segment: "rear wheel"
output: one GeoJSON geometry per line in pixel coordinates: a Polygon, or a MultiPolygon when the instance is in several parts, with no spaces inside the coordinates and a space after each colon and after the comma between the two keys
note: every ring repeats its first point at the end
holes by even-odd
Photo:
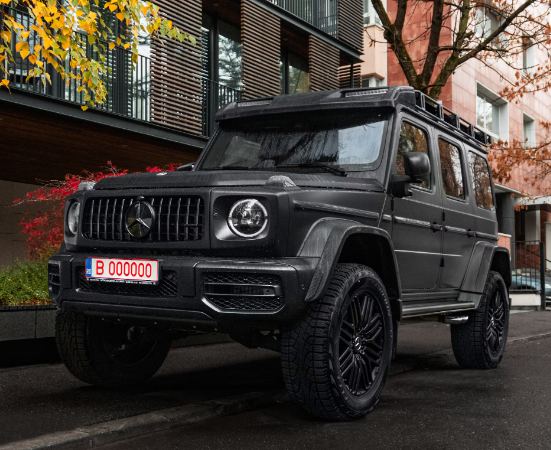
{"type": "Polygon", "coordinates": [[[508,334],[509,318],[509,304],[507,288],[503,279],[498,272],[490,271],[488,275],[483,295],[478,310],[471,312],[467,323],[451,326],[451,333],[453,350],[457,361],[462,367],[469,368],[487,369],[496,368],[503,357],[508,334]]]}
{"type": "Polygon", "coordinates": [[[324,298],[313,304],[303,319],[282,333],[282,366],[286,386],[293,399],[308,411],[319,417],[335,420],[348,420],[361,417],[370,412],[378,401],[386,380],[393,352],[393,324],[389,301],[384,287],[378,276],[370,268],[357,264],[339,264],[324,298]]]}
{"type": "Polygon", "coordinates": [[[172,340],[168,338],[149,340],[131,339],[131,327],[104,321],[100,318],[87,316],[75,311],[61,309],[58,313],[56,319],[56,343],[62,360],[70,372],[80,380],[93,385],[108,387],[129,387],[141,384],[145,382],[154,375],[163,363],[170,347],[172,340]]]}

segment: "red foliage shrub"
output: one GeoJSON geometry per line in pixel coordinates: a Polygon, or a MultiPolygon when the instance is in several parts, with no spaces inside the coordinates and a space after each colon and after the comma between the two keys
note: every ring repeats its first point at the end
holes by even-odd
{"type": "MultiPolygon", "coordinates": [[[[120,176],[127,174],[129,170],[119,170],[109,162],[104,172],[91,172],[83,171],[82,175],[67,174],[64,181],[58,181],[50,182],[34,191],[27,193],[25,198],[14,200],[14,204],[20,204],[34,202],[46,202],[46,211],[32,215],[27,213],[19,225],[23,228],[21,232],[27,235],[26,243],[31,260],[45,260],[58,250],[64,238],[64,216],[65,200],[67,196],[77,191],[79,184],[84,181],[90,181],[97,182],[103,178],[120,176]]],[[[153,167],[147,167],[146,172],[174,171],[179,164],[171,164],[163,168],[153,167]]]]}

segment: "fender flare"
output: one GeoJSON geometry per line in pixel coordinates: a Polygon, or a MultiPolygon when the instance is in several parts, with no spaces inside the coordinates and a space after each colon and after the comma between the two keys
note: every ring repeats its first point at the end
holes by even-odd
{"type": "Polygon", "coordinates": [[[325,218],[317,221],[311,228],[299,252],[299,257],[317,257],[319,260],[314,272],[309,288],[304,301],[311,302],[319,300],[323,295],[329,284],[345,242],[349,236],[356,234],[369,234],[379,236],[387,241],[392,254],[392,260],[397,278],[398,298],[401,298],[401,290],[398,266],[391,237],[388,232],[379,228],[365,225],[353,220],[333,218],[325,218]]]}
{"type": "Polygon", "coordinates": [[[506,263],[504,280],[508,289],[511,284],[510,259],[509,250],[494,243],[483,241],[475,243],[469,262],[460,290],[460,301],[474,301],[477,308],[482,294],[483,293],[487,277],[489,272],[492,268],[496,255],[506,255],[506,263]]]}

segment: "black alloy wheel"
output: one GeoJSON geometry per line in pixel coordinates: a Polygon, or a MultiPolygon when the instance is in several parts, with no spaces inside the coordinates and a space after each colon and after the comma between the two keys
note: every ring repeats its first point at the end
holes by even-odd
{"type": "Polygon", "coordinates": [[[385,383],[392,358],[394,345],[393,317],[385,287],[378,275],[371,268],[358,264],[338,264],[330,283],[323,298],[311,304],[302,320],[282,330],[281,349],[284,380],[292,399],[313,415],[330,420],[350,420],[359,418],[369,413],[377,404],[385,383]]]}
{"type": "Polygon", "coordinates": [[[380,369],[384,345],[384,323],[379,304],[371,294],[363,291],[355,294],[348,307],[340,329],[339,358],[341,375],[348,390],[354,395],[364,395],[373,384],[380,369]]]}
{"type": "Polygon", "coordinates": [[[500,350],[503,344],[505,325],[505,317],[506,305],[504,297],[500,290],[496,290],[489,304],[488,311],[488,322],[486,336],[487,344],[490,350],[493,354],[497,354],[500,350]]]}
{"type": "Polygon", "coordinates": [[[465,368],[488,369],[497,368],[503,357],[508,336],[509,316],[509,306],[508,289],[500,273],[493,271],[489,271],[484,288],[477,310],[470,312],[468,322],[451,326],[452,345],[455,357],[460,366],[465,368]]]}

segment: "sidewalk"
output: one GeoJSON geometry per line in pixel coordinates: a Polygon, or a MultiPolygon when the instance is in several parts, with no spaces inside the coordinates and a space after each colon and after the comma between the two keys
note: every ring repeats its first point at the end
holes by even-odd
{"type": "MultiPolygon", "coordinates": [[[[278,354],[265,350],[249,350],[234,342],[216,345],[181,348],[171,351],[166,362],[157,375],[144,388],[129,391],[100,389],[83,384],[70,375],[62,364],[35,366],[0,370],[0,445],[52,433],[145,414],[163,409],[208,402],[230,396],[243,395],[254,392],[258,393],[283,392],[283,385],[278,354]]],[[[449,326],[434,322],[419,322],[399,326],[398,358],[393,363],[394,369],[407,360],[436,352],[450,351],[449,326]]],[[[510,338],[526,337],[551,332],[551,314],[543,312],[528,312],[511,315],[510,338]]]]}

